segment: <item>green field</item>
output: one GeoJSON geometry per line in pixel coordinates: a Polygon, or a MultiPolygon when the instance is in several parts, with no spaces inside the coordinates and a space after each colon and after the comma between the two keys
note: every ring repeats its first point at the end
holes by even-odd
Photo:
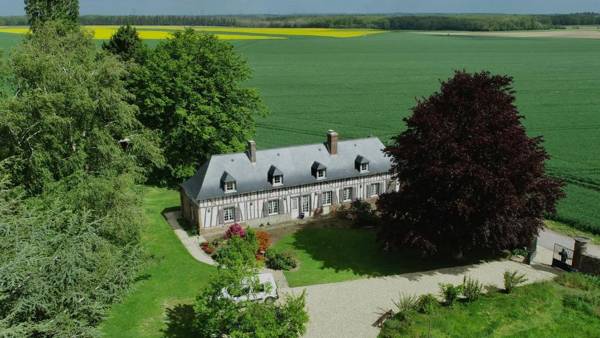
{"type": "MultiPolygon", "coordinates": [[[[543,135],[552,158],[549,163],[550,172],[569,181],[568,196],[559,206],[559,220],[600,233],[600,209],[597,202],[600,198],[600,98],[600,42],[594,39],[556,38],[520,38],[460,36],[434,36],[408,32],[390,32],[364,37],[343,39],[316,37],[290,37],[284,40],[249,40],[232,42],[249,61],[254,71],[254,77],[249,84],[258,88],[272,114],[259,120],[256,138],[259,148],[324,141],[325,130],[336,129],[344,139],[374,135],[385,141],[405,128],[402,118],[407,116],[417,97],[427,96],[439,87],[439,80],[448,78],[456,68],[470,71],[487,70],[514,76],[520,112],[526,116],[525,124],[530,135],[543,135]]],[[[18,42],[19,36],[0,33],[0,47],[8,47],[18,42]]]]}

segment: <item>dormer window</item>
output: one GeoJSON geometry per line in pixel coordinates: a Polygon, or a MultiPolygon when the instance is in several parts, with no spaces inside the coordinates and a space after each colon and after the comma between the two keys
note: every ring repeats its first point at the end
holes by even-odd
{"type": "Polygon", "coordinates": [[[270,183],[274,186],[279,186],[283,185],[283,172],[278,169],[277,167],[273,166],[271,166],[268,172],[268,179],[270,183]]]}
{"type": "Polygon", "coordinates": [[[327,168],[322,164],[318,162],[314,162],[311,168],[312,172],[312,174],[315,178],[319,180],[324,179],[327,177],[327,171],[326,173],[327,168]]]}
{"type": "Polygon", "coordinates": [[[229,173],[225,172],[224,172],[221,178],[221,186],[223,190],[225,193],[229,193],[236,192],[237,190],[237,186],[235,178],[230,175],[229,173]]]}
{"type": "Polygon", "coordinates": [[[225,185],[225,192],[232,192],[236,191],[236,186],[235,182],[226,182],[225,185]]]}
{"type": "Polygon", "coordinates": [[[362,156],[357,156],[356,160],[355,161],[355,168],[361,173],[365,173],[369,172],[369,160],[362,156]]]}

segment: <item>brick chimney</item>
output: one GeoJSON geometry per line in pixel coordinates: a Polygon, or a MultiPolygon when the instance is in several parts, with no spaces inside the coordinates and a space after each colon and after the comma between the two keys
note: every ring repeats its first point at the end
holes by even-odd
{"type": "Polygon", "coordinates": [[[334,130],[329,130],[327,133],[327,146],[328,150],[331,155],[335,155],[337,154],[338,136],[337,132],[333,131],[334,130]]]}
{"type": "Polygon", "coordinates": [[[256,163],[256,142],[252,140],[249,140],[247,143],[247,154],[249,159],[252,164],[256,163]]]}

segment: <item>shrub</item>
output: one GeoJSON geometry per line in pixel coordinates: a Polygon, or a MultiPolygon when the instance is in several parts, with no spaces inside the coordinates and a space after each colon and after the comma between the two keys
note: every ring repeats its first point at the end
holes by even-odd
{"type": "Polygon", "coordinates": [[[245,237],[246,234],[244,230],[240,224],[236,223],[230,226],[226,232],[224,236],[225,239],[229,239],[234,236],[241,237],[245,237]]]}
{"type": "Polygon", "coordinates": [[[252,266],[256,265],[256,253],[258,249],[258,242],[255,233],[249,229],[244,237],[233,236],[217,249],[213,257],[217,262],[224,266],[229,267],[243,266],[244,265],[252,266]]]}
{"type": "Polygon", "coordinates": [[[271,243],[270,233],[261,230],[256,232],[256,236],[258,241],[259,246],[257,254],[257,257],[264,257],[264,255],[269,247],[271,243]]]}
{"type": "Polygon", "coordinates": [[[268,249],[265,254],[267,267],[274,270],[289,270],[295,268],[297,264],[296,260],[292,253],[288,251],[282,252],[277,251],[272,249],[268,249]]]}
{"type": "Polygon", "coordinates": [[[483,289],[483,285],[478,281],[470,277],[465,276],[463,280],[462,289],[463,294],[467,301],[474,301],[478,299],[481,295],[483,289]]]}
{"type": "Polygon", "coordinates": [[[378,223],[378,219],[373,209],[371,204],[365,201],[360,200],[356,200],[352,202],[348,211],[349,216],[353,221],[353,226],[359,227],[376,226],[378,223]]]}
{"type": "Polygon", "coordinates": [[[421,313],[428,314],[432,313],[435,308],[439,306],[439,303],[435,296],[431,294],[426,294],[420,296],[417,301],[416,307],[416,311],[420,312],[421,313]]]}
{"type": "Polygon", "coordinates": [[[462,286],[458,285],[449,284],[442,284],[444,283],[440,284],[440,294],[444,300],[444,303],[449,306],[452,306],[459,297],[462,291],[462,286]]]}
{"type": "Polygon", "coordinates": [[[519,272],[515,270],[516,271],[505,271],[504,276],[504,288],[506,293],[511,293],[515,287],[527,281],[527,279],[524,274],[520,273],[519,272]]]}
{"type": "Polygon", "coordinates": [[[398,314],[399,313],[407,313],[407,312],[416,310],[417,306],[417,302],[418,300],[416,296],[414,295],[410,295],[400,294],[398,300],[393,302],[397,309],[398,314]]]}
{"type": "Polygon", "coordinates": [[[215,252],[216,248],[211,243],[207,242],[204,242],[200,244],[201,249],[206,253],[209,255],[211,255],[215,252]]]}

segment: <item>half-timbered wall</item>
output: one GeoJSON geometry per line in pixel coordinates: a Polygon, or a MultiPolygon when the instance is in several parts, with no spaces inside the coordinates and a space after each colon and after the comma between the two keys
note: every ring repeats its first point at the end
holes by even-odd
{"type": "Polygon", "coordinates": [[[183,216],[191,223],[196,225],[201,229],[222,226],[237,222],[253,226],[269,223],[275,223],[298,218],[302,205],[302,197],[309,197],[310,211],[303,216],[311,218],[316,210],[321,210],[323,214],[327,214],[332,206],[338,205],[343,202],[343,188],[352,188],[352,199],[366,199],[374,196],[369,196],[369,187],[374,183],[379,183],[379,193],[393,190],[397,190],[397,184],[391,180],[389,174],[382,174],[342,180],[329,181],[307,185],[291,187],[285,187],[268,191],[257,192],[239,195],[233,195],[211,200],[191,201],[182,190],[181,194],[183,216]],[[274,200],[278,201],[279,213],[270,216],[267,211],[267,203],[274,200]],[[228,222],[224,221],[224,209],[234,207],[235,213],[235,219],[228,222]],[[323,206],[323,192],[332,191],[332,201],[331,206],[323,206]]]}

